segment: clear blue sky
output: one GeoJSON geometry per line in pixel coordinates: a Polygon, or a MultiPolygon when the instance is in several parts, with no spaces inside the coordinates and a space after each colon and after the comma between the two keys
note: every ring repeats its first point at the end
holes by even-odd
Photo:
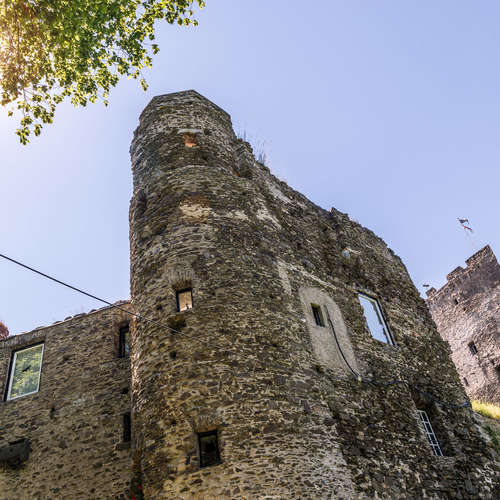
{"type": "MultiPolygon", "coordinates": [[[[112,301],[129,297],[128,205],[131,192],[129,145],[141,111],[154,95],[193,88],[230,112],[236,129],[265,146],[272,171],[325,209],[335,206],[381,236],[403,259],[420,291],[423,283],[441,287],[447,273],[464,261],[475,250],[456,221],[457,216],[470,218],[477,248],[489,243],[499,255],[500,113],[500,3],[491,1],[333,1],[317,3],[294,0],[253,1],[209,0],[199,16],[199,28],[159,27],[159,40],[162,49],[147,77],[151,86],[145,94],[135,82],[125,81],[113,92],[109,108],[96,104],[84,109],[62,106],[54,123],[27,147],[18,145],[14,120],[0,115],[0,251],[112,301]]],[[[101,306],[4,261],[0,262],[0,316],[14,335],[101,306]]]]}

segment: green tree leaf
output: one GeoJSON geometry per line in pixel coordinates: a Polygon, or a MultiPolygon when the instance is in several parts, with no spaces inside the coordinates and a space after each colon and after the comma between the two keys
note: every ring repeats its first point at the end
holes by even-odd
{"type": "Polygon", "coordinates": [[[0,103],[8,108],[8,114],[12,115],[16,110],[20,116],[20,128],[16,131],[21,143],[27,144],[31,133],[39,135],[43,124],[52,123],[57,105],[67,98],[77,107],[100,100],[107,104],[110,91],[123,76],[139,79],[141,87],[146,91],[147,85],[141,71],[152,66],[152,56],[159,51],[158,45],[149,42],[155,40],[155,22],[161,21],[182,26],[197,25],[193,9],[195,3],[201,8],[205,6],[204,0],[0,0],[0,103]]]}

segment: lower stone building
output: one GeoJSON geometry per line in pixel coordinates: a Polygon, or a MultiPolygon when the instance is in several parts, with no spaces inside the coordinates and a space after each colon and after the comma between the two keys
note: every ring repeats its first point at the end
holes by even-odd
{"type": "Polygon", "coordinates": [[[335,209],[325,211],[272,175],[267,167],[255,160],[249,145],[235,136],[228,114],[193,90],[154,98],[143,113],[131,147],[134,192],[130,207],[131,303],[126,302],[0,341],[0,376],[5,400],[0,404],[0,499],[48,498],[249,499],[496,498],[500,487],[498,453],[476,424],[449,352],[400,258],[377,236],[335,209]]]}
{"type": "Polygon", "coordinates": [[[500,267],[494,254],[488,245],[467,259],[467,268],[458,267],[447,275],[447,282],[441,289],[430,288],[427,292],[427,301],[433,318],[443,339],[449,343],[452,357],[466,391],[470,398],[500,405],[500,267]]]}
{"type": "MultiPolygon", "coordinates": [[[[106,308],[77,316],[31,332],[10,337],[0,342],[0,377],[3,400],[0,404],[0,496],[1,500],[56,499],[129,498],[131,469],[130,435],[126,431],[126,422],[131,413],[130,372],[126,333],[130,316],[116,308],[106,308]]],[[[129,307],[128,302],[117,304],[121,307],[129,307]]]]}

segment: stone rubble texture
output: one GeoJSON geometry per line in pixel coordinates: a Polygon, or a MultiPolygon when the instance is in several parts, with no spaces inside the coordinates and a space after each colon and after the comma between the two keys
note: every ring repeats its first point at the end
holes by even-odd
{"type": "Polygon", "coordinates": [[[461,377],[465,390],[471,399],[494,403],[500,406],[500,266],[491,248],[488,245],[467,259],[467,268],[458,267],[447,275],[447,283],[438,290],[432,288],[427,291],[427,301],[433,318],[443,339],[449,343],[453,360],[461,377]],[[478,352],[474,355],[468,345],[473,342],[478,352]]]}
{"type": "MultiPolygon", "coordinates": [[[[5,463],[0,463],[0,500],[94,499],[129,498],[131,462],[130,443],[122,443],[122,415],[131,410],[130,379],[130,367],[128,358],[118,358],[118,328],[129,321],[127,314],[112,308],[106,308],[87,314],[81,314],[48,327],[41,328],[29,333],[13,336],[0,342],[0,381],[4,400],[7,388],[11,351],[44,341],[43,361],[39,393],[0,403],[0,448],[19,439],[29,438],[31,451],[28,460],[16,469],[5,463]]],[[[119,307],[129,307],[125,301],[119,307]]]]}
{"type": "Polygon", "coordinates": [[[467,400],[445,342],[441,340],[423,299],[419,295],[400,259],[374,234],[335,209],[325,211],[272,175],[268,168],[255,160],[250,145],[234,135],[229,115],[193,90],[154,98],[142,114],[131,146],[134,192],[130,207],[131,305],[139,318],[131,322],[131,358],[118,358],[118,332],[128,315],[110,307],[0,342],[0,378],[6,386],[11,349],[44,339],[46,348],[39,394],[0,403],[0,445],[25,437],[31,440],[32,455],[19,469],[0,468],[0,499],[31,498],[114,498],[177,499],[350,499],[395,498],[494,499],[499,492],[499,458],[467,408],[453,408],[432,403],[415,386],[447,403],[460,404],[467,400]],[[357,295],[361,291],[378,298],[396,344],[392,346],[375,340],[369,333],[357,295]],[[221,464],[199,469],[197,432],[218,431],[221,464]],[[446,456],[434,457],[418,416],[415,402],[426,405],[446,456]],[[121,441],[121,415],[130,408],[132,413],[132,445],[129,451],[121,441]],[[317,304],[330,315],[342,352],[329,325],[316,326],[310,303],[317,304]],[[179,313],[176,309],[176,291],[192,287],[193,309],[179,313]],[[354,371],[372,383],[362,382],[349,371],[342,353],[354,371]],[[131,398],[121,392],[131,381],[131,398]],[[395,379],[406,383],[381,384],[395,379]]]}

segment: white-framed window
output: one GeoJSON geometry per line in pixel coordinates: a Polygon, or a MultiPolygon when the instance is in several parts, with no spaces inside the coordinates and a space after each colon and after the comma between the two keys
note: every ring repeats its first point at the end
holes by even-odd
{"type": "Polygon", "coordinates": [[[443,454],[438,440],[435,434],[428,416],[425,410],[417,410],[419,414],[422,423],[424,427],[425,432],[430,445],[433,451],[436,456],[443,456],[443,454]]]}
{"type": "Polygon", "coordinates": [[[7,396],[7,401],[38,392],[39,388],[44,347],[43,343],[20,349],[13,352],[10,373],[7,396]]]}
{"type": "Polygon", "coordinates": [[[384,318],[378,301],[374,298],[358,292],[358,298],[363,310],[367,325],[373,337],[378,340],[394,346],[394,342],[384,318]]]}

